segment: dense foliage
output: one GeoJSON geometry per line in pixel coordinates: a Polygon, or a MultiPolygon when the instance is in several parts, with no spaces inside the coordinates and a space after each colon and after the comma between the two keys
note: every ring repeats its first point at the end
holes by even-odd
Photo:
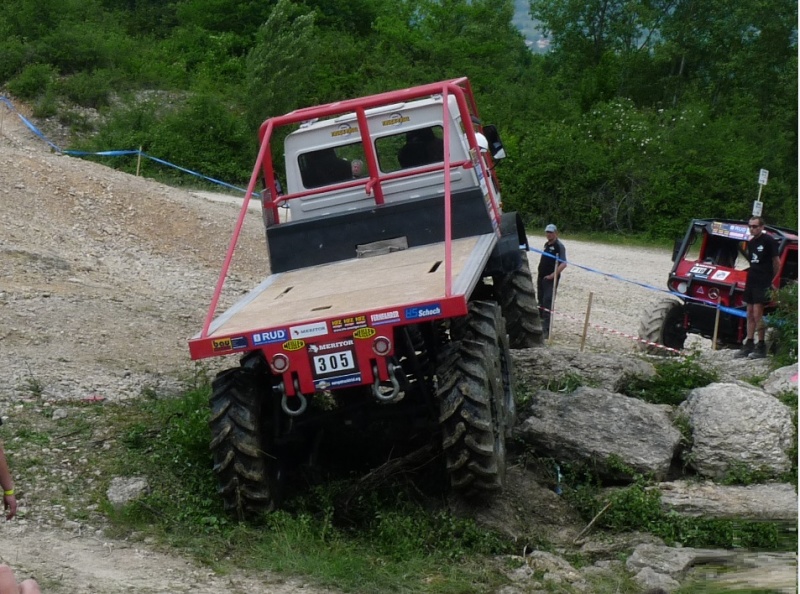
{"type": "MultiPolygon", "coordinates": [[[[678,235],[690,217],[747,217],[758,192],[758,170],[769,169],[770,181],[764,189],[765,215],[771,224],[797,226],[797,3],[791,0],[602,0],[530,0],[530,10],[550,39],[550,52],[532,53],[513,24],[513,0],[265,0],[7,0],[0,15],[0,83],[9,94],[34,103],[37,116],[55,116],[86,134],[80,148],[98,150],[143,148],[147,153],[238,186],[247,181],[254,156],[255,134],[261,120],[299,107],[465,75],[471,78],[485,120],[498,124],[510,157],[500,165],[506,206],[520,211],[531,225],[556,220],[563,229],[637,232],[659,237],[678,235]],[[92,124],[78,107],[97,108],[103,116],[101,125],[92,124]]],[[[117,159],[112,165],[132,169],[136,164],[117,159]]],[[[157,164],[144,172],[155,176],[157,164]]]]}

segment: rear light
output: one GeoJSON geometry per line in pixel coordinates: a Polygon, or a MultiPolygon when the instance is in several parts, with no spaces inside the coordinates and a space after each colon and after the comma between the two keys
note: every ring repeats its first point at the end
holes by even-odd
{"type": "Polygon", "coordinates": [[[372,348],[375,353],[380,356],[384,356],[388,354],[391,350],[392,345],[390,340],[387,338],[382,336],[378,336],[373,342],[372,348]]]}
{"type": "Polygon", "coordinates": [[[277,353],[273,358],[271,363],[271,367],[274,372],[279,374],[285,372],[289,367],[289,360],[287,356],[281,353],[277,353]]]}
{"type": "Polygon", "coordinates": [[[684,282],[679,282],[676,288],[678,292],[682,294],[686,294],[688,289],[688,283],[684,282]]]}

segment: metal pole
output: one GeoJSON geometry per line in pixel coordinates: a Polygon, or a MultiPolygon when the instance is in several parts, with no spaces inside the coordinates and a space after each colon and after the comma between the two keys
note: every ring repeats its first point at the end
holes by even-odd
{"type": "Polygon", "coordinates": [[[583,352],[587,333],[591,310],[593,297],[593,292],[590,292],[589,295],[583,328],[581,339],[580,348],[580,352],[583,352]]]}

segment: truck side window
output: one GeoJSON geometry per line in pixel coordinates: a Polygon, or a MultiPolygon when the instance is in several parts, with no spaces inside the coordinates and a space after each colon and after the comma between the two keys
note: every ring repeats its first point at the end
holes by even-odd
{"type": "Polygon", "coordinates": [[[307,188],[314,188],[326,185],[345,182],[351,179],[352,175],[350,162],[346,159],[340,158],[334,148],[327,148],[299,155],[298,160],[303,185],[307,188]]]}
{"type": "Polygon", "coordinates": [[[375,140],[375,147],[380,168],[382,172],[390,173],[407,168],[433,164],[443,162],[443,129],[441,125],[436,125],[430,127],[418,129],[380,137],[375,140]]]}
{"type": "Polygon", "coordinates": [[[437,163],[443,161],[443,148],[442,129],[440,125],[412,130],[406,133],[406,141],[399,151],[397,157],[400,167],[404,169],[437,163]]]}

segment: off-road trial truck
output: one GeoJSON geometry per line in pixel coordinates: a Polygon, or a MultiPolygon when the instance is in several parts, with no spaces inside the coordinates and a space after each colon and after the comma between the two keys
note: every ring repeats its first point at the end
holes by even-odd
{"type": "MultiPolygon", "coordinates": [[[[665,296],[653,304],[644,314],[640,323],[639,336],[643,341],[640,345],[642,349],[653,354],[666,354],[670,352],[652,344],[662,345],[675,350],[682,349],[688,334],[697,334],[710,339],[716,337],[718,346],[739,348],[746,335],[746,321],[743,297],[749,260],[746,249],[750,236],[747,221],[720,219],[696,219],[691,221],[684,237],[676,241],[672,256],[673,266],[669,274],[667,285],[673,296],[665,296]]],[[[796,230],[767,225],[764,231],[778,243],[780,265],[775,278],[779,288],[798,281],[798,236],[796,230]]],[[[778,306],[774,301],[764,308],[768,315],[778,306]]]]}
{"type": "MultiPolygon", "coordinates": [[[[503,488],[507,437],[516,418],[509,348],[539,345],[543,334],[527,258],[527,237],[519,215],[502,211],[493,162],[505,155],[495,127],[482,125],[468,79],[462,78],[304,109],[266,120],[260,128],[260,149],[203,329],[188,342],[192,359],[240,354],[239,366],[217,374],[210,402],[214,469],[226,508],[245,518],[278,506],[289,471],[316,463],[323,434],[348,432],[355,437],[376,430],[398,444],[392,455],[403,451],[401,444],[436,444],[446,481],[453,490],[480,496],[503,488]],[[228,310],[215,318],[218,301],[250,200],[260,182],[263,186],[262,203],[271,275],[228,310]],[[272,155],[284,153],[285,179],[279,181],[272,155]],[[281,208],[289,210],[289,222],[281,222],[281,208]]],[[[358,451],[368,451],[373,445],[365,438],[358,451]]]]}

